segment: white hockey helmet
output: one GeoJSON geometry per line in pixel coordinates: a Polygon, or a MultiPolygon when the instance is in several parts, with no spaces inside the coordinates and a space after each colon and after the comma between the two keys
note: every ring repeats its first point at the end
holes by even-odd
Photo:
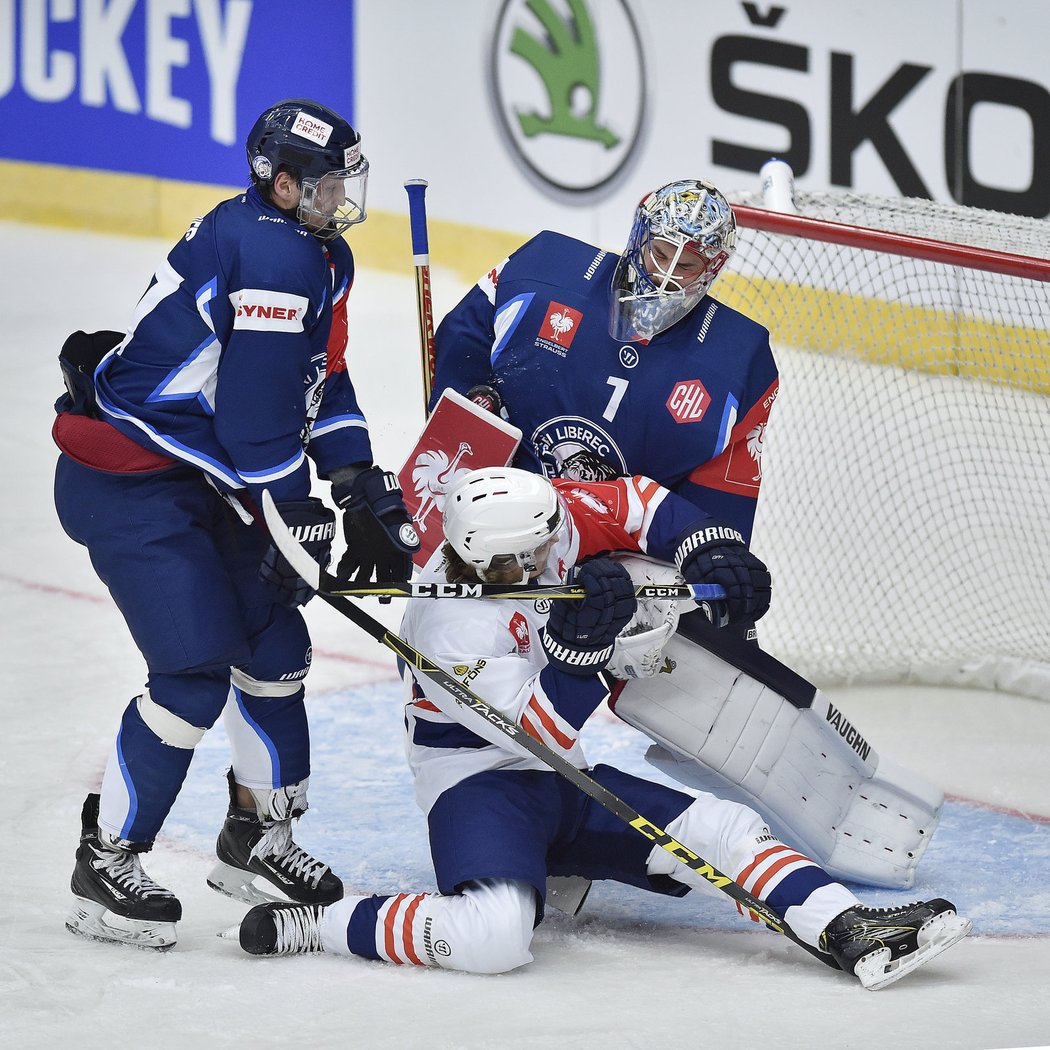
{"type": "Polygon", "coordinates": [[[628,341],[648,340],[673,325],[697,305],[735,249],[737,224],[729,202],[715,186],[703,180],[677,180],[647,194],[638,205],[626,248],[614,270],[609,331],[614,339],[628,341]]]}
{"type": "Polygon", "coordinates": [[[476,571],[483,581],[488,570],[515,562],[522,568],[526,577],[537,568],[536,552],[553,539],[560,529],[563,517],[559,497],[552,484],[541,475],[510,467],[489,467],[471,471],[456,482],[446,494],[443,511],[445,537],[459,556],[476,571]]]}

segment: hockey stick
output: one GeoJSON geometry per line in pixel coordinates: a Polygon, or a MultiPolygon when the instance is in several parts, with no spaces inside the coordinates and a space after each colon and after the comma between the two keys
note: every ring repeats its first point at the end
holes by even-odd
{"type": "MultiPolygon", "coordinates": [[[[314,591],[326,596],[430,598],[481,598],[514,600],[529,597],[553,599],[579,599],[585,595],[583,588],[567,585],[528,585],[510,588],[505,585],[474,583],[416,583],[411,581],[359,586],[339,578],[323,569],[302,547],[288,529],[268,491],[264,491],[262,499],[264,519],[277,547],[295,570],[314,591]]],[[[718,601],[725,598],[725,590],[718,584],[684,584],[653,584],[637,585],[634,592],[637,598],[671,600],[718,601]]]]}
{"type": "Polygon", "coordinates": [[[478,714],[491,726],[501,732],[640,834],[669,853],[677,860],[749,911],[772,930],[787,937],[812,955],[833,968],[839,968],[831,957],[801,940],[778,913],[636,810],[625,801],[524,730],[519,724],[506,716],[399,636],[388,629],[345,597],[322,594],[324,600],[408,664],[433,681],[461,706],[478,714]]]}
{"type": "Polygon", "coordinates": [[[425,194],[428,183],[425,179],[409,179],[404,184],[408,197],[412,254],[415,270],[417,306],[424,404],[424,414],[428,411],[431,398],[435,371],[434,331],[425,194]]]}
{"type": "MultiPolygon", "coordinates": [[[[798,938],[778,913],[688,848],[563,757],[529,734],[516,722],[501,713],[480,696],[344,596],[319,592],[326,602],[449,694],[460,706],[473,711],[556,773],[560,775],[639,833],[671,854],[676,859],[752,913],[771,929],[786,936],[812,955],[833,968],[838,968],[833,959],[798,938]]],[[[297,572],[310,571],[303,560],[313,562],[315,574],[319,574],[319,568],[286,529],[267,490],[263,492],[264,513],[276,546],[297,572]]]]}

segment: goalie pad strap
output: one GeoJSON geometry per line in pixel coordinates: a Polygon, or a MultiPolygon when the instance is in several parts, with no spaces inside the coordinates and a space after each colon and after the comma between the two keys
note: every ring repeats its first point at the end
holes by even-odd
{"type": "Polygon", "coordinates": [[[815,686],[782,663],[741,637],[719,629],[702,614],[683,616],[677,628],[680,634],[777,692],[781,697],[800,709],[810,707],[817,691],[815,686]]]}

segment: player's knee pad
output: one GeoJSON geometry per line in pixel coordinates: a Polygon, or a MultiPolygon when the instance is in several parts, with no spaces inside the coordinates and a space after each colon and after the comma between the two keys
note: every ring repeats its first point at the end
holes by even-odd
{"type": "Polygon", "coordinates": [[[308,628],[300,610],[276,605],[266,625],[250,638],[251,656],[248,662],[236,668],[235,675],[242,675],[247,683],[246,691],[259,695],[288,695],[278,692],[274,693],[260,692],[250,687],[252,683],[263,683],[267,686],[284,686],[301,684],[309,670],[312,658],[312,650],[308,628]]]}
{"type": "Polygon", "coordinates": [[[502,973],[532,962],[530,947],[536,915],[536,891],[524,882],[498,879],[485,879],[467,883],[459,894],[433,899],[436,905],[433,923],[433,940],[443,942],[446,949],[435,951],[435,960],[440,967],[478,973],[502,973]]]}
{"type": "MultiPolygon", "coordinates": [[[[764,839],[775,840],[762,817],[748,806],[703,792],[674,820],[668,823],[665,830],[673,837],[723,873],[738,871],[747,858],[751,857],[764,839]]],[[[667,875],[690,885],[711,888],[707,880],[695,875],[666,850],[656,846],[648,859],[647,870],[650,875],[667,875]]]]}
{"type": "Polygon", "coordinates": [[[229,670],[222,669],[174,674],[151,673],[147,688],[137,702],[139,715],[147,727],[162,741],[172,746],[189,749],[195,747],[207,729],[213,725],[225,705],[229,692],[229,670]]]}

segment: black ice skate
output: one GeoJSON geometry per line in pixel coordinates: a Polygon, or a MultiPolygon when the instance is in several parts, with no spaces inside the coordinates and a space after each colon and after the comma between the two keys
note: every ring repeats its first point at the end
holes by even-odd
{"type": "Polygon", "coordinates": [[[230,804],[226,820],[217,840],[216,850],[218,861],[208,877],[208,884],[219,892],[248,904],[279,903],[330,904],[343,896],[343,883],[325,863],[309,855],[291,839],[291,818],[262,821],[254,809],[241,808],[236,804],[235,783],[231,773],[228,777],[230,788],[230,804]]]}
{"type": "Polygon", "coordinates": [[[70,887],[75,897],[73,908],[66,920],[66,926],[71,932],[101,941],[128,944],[139,947],[160,950],[170,949],[176,942],[175,924],[182,916],[181,904],[175,896],[152,880],[143,869],[140,857],[150,846],[122,842],[120,848],[100,838],[98,827],[99,794],[89,794],[82,809],[82,830],[70,887]]]}
{"type": "Polygon", "coordinates": [[[254,955],[270,955],[295,954],[324,951],[320,937],[320,921],[327,908],[323,905],[305,905],[282,903],[269,903],[255,906],[245,916],[238,927],[230,932],[230,936],[236,935],[243,950],[254,955]]]}
{"type": "Polygon", "coordinates": [[[971,928],[970,921],[957,916],[954,904],[938,898],[927,902],[918,902],[897,908],[871,908],[859,906],[847,910],[830,923],[821,936],[820,947],[828,951],[845,972],[855,974],[866,989],[877,990],[901,978],[907,973],[928,962],[967,935],[971,928]]]}

